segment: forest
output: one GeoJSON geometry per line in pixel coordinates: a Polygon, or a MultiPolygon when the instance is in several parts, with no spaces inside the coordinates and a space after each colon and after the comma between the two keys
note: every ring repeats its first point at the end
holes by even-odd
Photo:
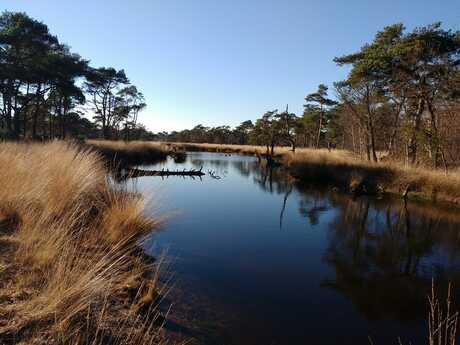
{"type": "Polygon", "coordinates": [[[335,82],[331,88],[323,84],[305,97],[303,114],[291,113],[288,106],[282,110],[270,110],[254,121],[248,120],[233,128],[227,125],[212,127],[197,125],[193,129],[153,134],[138,122],[138,115],[146,106],[144,96],[129,80],[124,70],[107,67],[92,68],[90,62],[75,53],[50,32],[46,25],[22,13],[4,12],[0,18],[0,138],[42,140],[57,138],[98,138],[120,140],[150,140],[203,143],[264,145],[272,153],[275,146],[307,147],[349,150],[376,162],[381,158],[379,152],[387,153],[384,157],[395,158],[409,164],[419,164],[446,168],[458,165],[460,157],[456,149],[460,143],[460,33],[445,29],[438,23],[407,31],[402,23],[391,25],[376,33],[373,41],[363,45],[359,51],[336,57],[333,61],[339,66],[348,66],[350,71],[346,80],[335,82]]]}
{"type": "Polygon", "coordinates": [[[107,67],[93,68],[88,60],[75,53],[50,32],[48,26],[23,13],[3,12],[0,19],[0,138],[16,140],[42,140],[74,138],[80,139],[101,137],[105,139],[149,139],[151,135],[142,124],[138,123],[138,115],[146,106],[143,94],[129,80],[124,70],[107,67]]]}
{"type": "Polygon", "coordinates": [[[400,160],[408,164],[420,164],[428,166],[448,168],[459,164],[460,156],[457,149],[460,143],[460,33],[443,29],[440,22],[408,32],[402,23],[388,26],[376,34],[373,41],[364,45],[358,52],[336,57],[333,61],[339,66],[349,66],[350,72],[347,79],[335,82],[331,90],[325,84],[320,84],[315,92],[308,94],[305,98],[303,114],[298,115],[289,111],[288,106],[284,111],[274,110],[268,111],[255,121],[244,121],[238,127],[222,126],[211,128],[199,125],[192,129],[169,133],[158,133],[158,139],[164,141],[230,144],[250,144],[267,146],[267,152],[279,145],[297,147],[344,149],[357,153],[370,161],[379,161],[381,152],[385,152],[384,157],[400,160]]]}

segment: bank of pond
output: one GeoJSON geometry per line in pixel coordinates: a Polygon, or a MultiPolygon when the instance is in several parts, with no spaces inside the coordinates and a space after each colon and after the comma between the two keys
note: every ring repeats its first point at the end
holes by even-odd
{"type": "Polygon", "coordinates": [[[267,154],[267,148],[260,146],[180,143],[146,142],[137,142],[89,141],[88,144],[104,156],[110,162],[118,166],[122,165],[145,164],[158,162],[171,155],[178,164],[186,159],[186,152],[214,152],[228,155],[239,154],[255,156],[260,162],[272,166],[284,166],[289,172],[291,176],[303,182],[326,186],[330,188],[355,195],[370,195],[374,196],[391,195],[405,199],[420,200],[441,204],[460,205],[460,173],[458,169],[453,169],[449,171],[424,167],[408,166],[395,161],[384,160],[379,163],[368,162],[348,151],[336,150],[299,148],[294,152],[288,147],[276,147],[273,155],[267,154]]]}
{"type": "MultiPolygon", "coordinates": [[[[208,174],[199,179],[171,177],[162,179],[145,177],[124,180],[121,185],[145,195],[152,195],[158,190],[162,191],[162,203],[154,205],[151,212],[176,215],[146,243],[145,250],[155,256],[167,249],[176,282],[169,299],[175,304],[169,317],[182,326],[181,333],[205,344],[312,343],[316,344],[369,343],[369,336],[376,343],[397,343],[399,337],[406,343],[425,343],[428,337],[428,302],[433,278],[441,301],[445,300],[448,282],[460,283],[460,244],[459,233],[460,215],[455,207],[422,201],[403,200],[400,196],[385,195],[375,196],[350,194],[321,184],[317,185],[293,178],[286,167],[272,167],[249,155],[188,151],[185,162],[178,163],[172,158],[154,165],[146,165],[141,169],[162,170],[204,169],[221,178],[217,180],[208,174]]],[[[454,288],[453,301],[459,301],[459,293],[454,288]]]]}
{"type": "MultiPolygon", "coordinates": [[[[383,192],[371,193],[364,177],[371,170],[358,170],[348,153],[300,150],[294,154],[281,147],[276,158],[282,164],[267,164],[260,147],[245,147],[244,151],[202,152],[185,147],[155,143],[118,143],[104,142],[76,143],[52,142],[43,144],[22,144],[4,143],[0,144],[0,177],[5,186],[0,191],[0,278],[0,341],[5,344],[27,343],[46,344],[159,344],[187,342],[202,344],[281,344],[304,343],[324,344],[351,343],[396,343],[399,336],[404,343],[422,344],[431,336],[427,323],[429,307],[428,300],[434,282],[437,302],[446,300],[447,283],[460,284],[460,215],[453,203],[412,199],[409,194],[383,192]]],[[[451,310],[458,310],[459,294],[455,288],[450,295],[451,310]]],[[[453,334],[453,323],[442,324],[445,314],[440,321],[443,334],[453,334]]],[[[450,183],[454,180],[449,177],[439,183],[450,183]]],[[[400,183],[410,182],[398,176],[400,183]]]]}

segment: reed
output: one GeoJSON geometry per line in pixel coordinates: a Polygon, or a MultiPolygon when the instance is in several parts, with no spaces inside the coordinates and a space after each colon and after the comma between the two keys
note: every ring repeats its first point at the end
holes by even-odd
{"type": "Polygon", "coordinates": [[[309,150],[303,150],[298,152],[285,154],[282,159],[285,165],[295,177],[305,181],[326,183],[337,188],[356,193],[369,194],[395,194],[410,198],[418,198],[458,205],[460,201],[460,173],[457,169],[448,172],[422,167],[409,167],[397,162],[386,162],[374,163],[363,160],[345,151],[309,150]]]}
{"type": "Polygon", "coordinates": [[[165,342],[159,322],[161,318],[158,308],[163,287],[158,278],[159,263],[147,260],[139,245],[143,238],[158,225],[158,221],[144,216],[142,196],[113,188],[107,180],[103,162],[96,152],[61,142],[43,144],[0,144],[0,229],[0,344],[159,344],[165,342]],[[140,303],[147,293],[145,286],[150,286],[148,294],[156,296],[144,304],[140,303]]]}
{"type": "MultiPolygon", "coordinates": [[[[183,143],[177,142],[171,143],[161,143],[171,150],[194,151],[214,152],[227,153],[234,153],[250,155],[262,155],[266,153],[266,148],[262,146],[252,145],[242,145],[220,144],[196,143],[183,143]]],[[[290,147],[275,147],[275,155],[279,156],[290,151],[290,147]]]]}
{"type": "Polygon", "coordinates": [[[429,317],[428,321],[429,333],[429,345],[456,345],[458,319],[459,313],[453,310],[452,293],[452,284],[449,283],[445,305],[442,305],[437,296],[435,286],[433,280],[432,285],[431,297],[429,299],[429,317]]]}
{"type": "Polygon", "coordinates": [[[96,140],[88,140],[86,143],[89,147],[95,150],[106,159],[105,160],[109,162],[111,166],[126,165],[153,164],[165,159],[169,153],[167,147],[161,143],[142,141],[132,141],[128,142],[122,141],[96,140]]]}

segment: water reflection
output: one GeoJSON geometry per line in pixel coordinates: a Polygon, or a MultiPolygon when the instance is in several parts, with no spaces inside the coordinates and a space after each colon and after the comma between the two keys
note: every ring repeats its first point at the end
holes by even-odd
{"type": "Polygon", "coordinates": [[[300,215],[308,219],[311,226],[315,226],[319,224],[319,218],[321,214],[331,209],[328,199],[324,197],[324,193],[321,193],[310,189],[308,194],[304,192],[299,202],[299,211],[300,215]]]}
{"type": "Polygon", "coordinates": [[[458,235],[458,225],[447,222],[432,212],[428,214],[422,211],[429,206],[412,205],[397,201],[381,202],[364,198],[353,199],[342,195],[335,195],[329,199],[334,208],[339,211],[329,226],[328,235],[328,244],[324,257],[325,262],[334,268],[336,278],[322,281],[322,286],[338,291],[351,300],[363,315],[372,320],[381,319],[395,319],[403,321],[425,318],[427,297],[430,291],[432,277],[440,284],[445,286],[448,280],[458,281],[460,243],[458,235]]]}
{"type": "MultiPolygon", "coordinates": [[[[443,285],[450,279],[460,287],[460,240],[459,233],[460,215],[458,211],[417,203],[404,204],[401,200],[356,198],[311,186],[298,184],[281,168],[272,168],[259,164],[255,158],[231,155],[192,153],[183,164],[168,160],[155,168],[212,170],[223,179],[217,180],[205,175],[202,182],[177,179],[158,181],[167,185],[175,207],[182,209],[184,216],[154,239],[181,257],[173,269],[186,285],[182,292],[183,298],[176,300],[176,309],[185,304],[197,329],[203,329],[203,324],[213,327],[212,343],[258,344],[264,341],[275,344],[303,343],[330,344],[357,342],[365,344],[370,333],[380,343],[395,342],[399,335],[412,342],[425,340],[426,304],[432,278],[443,285]]],[[[144,190],[155,180],[142,178],[135,187],[144,190]]]]}

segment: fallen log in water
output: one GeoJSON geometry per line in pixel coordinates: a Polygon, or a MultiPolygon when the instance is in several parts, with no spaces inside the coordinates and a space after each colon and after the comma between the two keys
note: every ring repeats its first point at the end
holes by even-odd
{"type": "Polygon", "coordinates": [[[147,170],[137,169],[133,168],[127,169],[122,174],[124,178],[133,178],[145,176],[158,176],[162,177],[175,176],[181,176],[200,177],[206,175],[202,171],[202,166],[199,170],[192,169],[190,170],[170,170],[166,169],[158,170],[147,170]]]}

